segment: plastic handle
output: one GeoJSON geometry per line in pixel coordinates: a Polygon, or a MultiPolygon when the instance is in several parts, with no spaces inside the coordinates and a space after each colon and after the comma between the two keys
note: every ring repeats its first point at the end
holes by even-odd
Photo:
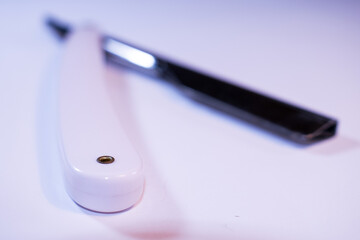
{"type": "Polygon", "coordinates": [[[143,192],[144,184],[143,163],[123,130],[119,117],[113,107],[114,106],[108,93],[109,87],[105,78],[104,69],[105,64],[103,59],[100,41],[100,35],[94,29],[81,29],[72,32],[65,47],[64,60],[59,89],[60,144],[63,152],[63,163],[66,189],[73,200],[81,206],[90,210],[101,212],[115,212],[124,210],[129,208],[139,201],[143,192]]]}

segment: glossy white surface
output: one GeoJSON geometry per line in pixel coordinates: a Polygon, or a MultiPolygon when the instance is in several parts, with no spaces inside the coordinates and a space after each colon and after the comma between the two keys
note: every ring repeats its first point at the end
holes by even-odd
{"type": "Polygon", "coordinates": [[[73,30],[66,42],[62,60],[59,84],[59,142],[61,146],[63,165],[66,187],[69,194],[76,203],[88,209],[99,212],[118,212],[129,208],[139,201],[143,191],[144,181],[143,164],[135,148],[130,141],[118,116],[117,106],[113,102],[111,96],[113,86],[111,80],[106,78],[106,65],[101,46],[101,36],[98,31],[88,27],[73,30]],[[112,156],[115,162],[107,164],[98,163],[97,159],[103,156],[112,156]]]}
{"type": "Polygon", "coordinates": [[[85,2],[63,1],[59,2],[39,1],[24,2],[10,1],[0,3],[1,52],[0,57],[0,149],[2,165],[0,169],[0,239],[278,239],[330,239],[360,239],[360,127],[360,113],[356,110],[360,101],[360,18],[358,1],[265,1],[154,1],[97,1],[85,2]],[[43,16],[52,13],[72,23],[81,24],[88,20],[96,24],[107,32],[193,66],[280,98],[337,118],[340,122],[337,136],[331,140],[306,148],[296,146],[188,100],[171,87],[161,82],[122,70],[107,68],[107,78],[114,82],[114,99],[126,130],[143,158],[147,181],[142,201],[131,210],[118,214],[95,214],[83,210],[70,200],[62,183],[57,144],[55,118],[57,81],[63,45],[58,43],[43,24],[43,16]]]}

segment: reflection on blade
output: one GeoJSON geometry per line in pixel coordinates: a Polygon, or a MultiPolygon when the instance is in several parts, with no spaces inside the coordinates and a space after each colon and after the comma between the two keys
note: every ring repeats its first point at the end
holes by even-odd
{"type": "Polygon", "coordinates": [[[147,53],[130,46],[115,40],[111,39],[107,39],[104,45],[104,49],[108,52],[109,52],[134,64],[144,68],[150,69],[155,67],[156,63],[156,59],[151,55],[147,53]]]}

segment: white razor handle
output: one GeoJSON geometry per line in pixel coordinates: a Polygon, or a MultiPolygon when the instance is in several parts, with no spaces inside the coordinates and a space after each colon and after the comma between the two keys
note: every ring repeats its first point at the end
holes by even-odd
{"type": "Polygon", "coordinates": [[[76,203],[87,209],[99,212],[118,212],[129,208],[139,201],[143,193],[144,181],[143,164],[124,131],[122,125],[109,95],[109,87],[105,78],[105,65],[102,53],[100,35],[93,29],[80,29],[73,32],[69,37],[65,49],[63,66],[59,89],[60,144],[63,154],[63,163],[65,183],[67,192],[76,203]]]}

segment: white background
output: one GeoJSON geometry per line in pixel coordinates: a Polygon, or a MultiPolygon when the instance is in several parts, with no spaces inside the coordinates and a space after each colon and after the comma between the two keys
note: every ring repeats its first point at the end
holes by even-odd
{"type": "Polygon", "coordinates": [[[0,239],[255,239],[360,239],[360,48],[360,5],[358,1],[263,1],[10,1],[0,1],[0,239]],[[130,211],[116,214],[95,214],[82,209],[72,202],[66,193],[62,184],[59,153],[57,148],[56,109],[57,77],[61,61],[62,46],[44,25],[44,18],[48,13],[77,25],[92,22],[104,31],[176,60],[237,83],[333,117],[339,120],[338,135],[334,138],[306,148],[295,145],[186,99],[173,88],[165,83],[123,70],[108,69],[108,76],[119,81],[119,107],[124,114],[123,124],[134,140],[146,164],[147,176],[146,190],[142,201],[130,211]]]}

